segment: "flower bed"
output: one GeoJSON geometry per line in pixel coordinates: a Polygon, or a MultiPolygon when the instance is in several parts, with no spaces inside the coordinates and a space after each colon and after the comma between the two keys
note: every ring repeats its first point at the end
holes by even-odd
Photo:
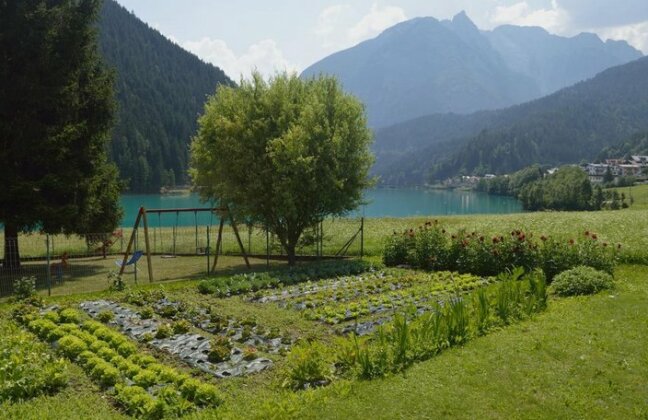
{"type": "Polygon", "coordinates": [[[563,241],[545,236],[535,238],[532,233],[516,230],[503,234],[490,237],[476,232],[469,233],[464,230],[451,234],[435,221],[427,223],[417,229],[410,229],[400,233],[396,232],[386,240],[383,256],[384,263],[389,267],[404,264],[428,270],[447,270],[465,272],[480,275],[492,275],[521,266],[529,271],[539,267],[543,270],[549,282],[560,272],[581,265],[588,266],[611,273],[616,263],[618,250],[622,245],[612,245],[600,240],[597,234],[587,231],[580,238],[563,241]]]}

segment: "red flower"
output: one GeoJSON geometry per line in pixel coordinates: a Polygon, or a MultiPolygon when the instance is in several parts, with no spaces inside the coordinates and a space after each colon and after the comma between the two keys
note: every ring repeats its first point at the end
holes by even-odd
{"type": "Polygon", "coordinates": [[[572,239],[570,239],[569,242],[570,245],[574,245],[574,240],[572,239]]]}
{"type": "Polygon", "coordinates": [[[589,231],[585,231],[584,234],[585,236],[589,236],[590,234],[590,232],[589,231]]]}
{"type": "Polygon", "coordinates": [[[597,236],[596,234],[592,234],[591,237],[591,239],[595,241],[597,240],[597,236]]]}
{"type": "Polygon", "coordinates": [[[495,236],[495,237],[492,238],[492,240],[493,244],[497,244],[499,242],[499,238],[495,236]]]}
{"type": "Polygon", "coordinates": [[[484,236],[480,236],[479,238],[480,242],[484,242],[484,236]]]}

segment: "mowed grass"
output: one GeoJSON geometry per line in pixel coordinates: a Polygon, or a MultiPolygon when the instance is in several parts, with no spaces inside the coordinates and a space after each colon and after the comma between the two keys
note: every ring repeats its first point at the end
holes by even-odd
{"type": "MultiPolygon", "coordinates": [[[[415,365],[403,374],[372,381],[339,382],[329,388],[294,396],[284,395],[283,399],[268,400],[256,406],[254,417],[297,418],[345,418],[404,419],[409,418],[522,419],[589,418],[648,419],[648,266],[622,266],[616,271],[617,289],[594,296],[559,299],[551,299],[549,309],[532,320],[503,329],[472,341],[463,347],[451,349],[428,361],[415,365]]],[[[228,405],[234,417],[247,417],[235,415],[236,402],[228,405]]],[[[245,404],[254,404],[251,397],[245,404]]]]}
{"type": "Polygon", "coordinates": [[[631,209],[648,209],[648,184],[647,184],[630,187],[617,188],[613,189],[617,191],[621,194],[621,193],[625,194],[626,202],[630,203],[632,201],[631,209]]]}

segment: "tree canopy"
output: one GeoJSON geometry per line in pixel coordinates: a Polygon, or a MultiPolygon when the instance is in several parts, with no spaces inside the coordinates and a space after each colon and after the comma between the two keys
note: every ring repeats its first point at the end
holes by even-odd
{"type": "Polygon", "coordinates": [[[295,75],[280,73],[266,82],[259,73],[253,73],[250,80],[242,80],[239,88],[221,87],[206,104],[204,113],[199,120],[199,130],[191,145],[191,175],[204,200],[215,199],[230,207],[237,217],[262,224],[275,234],[288,255],[290,264],[294,263],[296,246],[303,232],[329,215],[342,215],[356,208],[362,203],[363,190],[373,184],[367,175],[373,159],[369,150],[371,135],[362,104],[355,98],[343,92],[336,79],[324,76],[302,80],[295,75]]]}
{"type": "Polygon", "coordinates": [[[36,229],[49,233],[78,233],[96,229],[104,231],[113,229],[122,216],[118,203],[119,188],[116,168],[107,162],[106,148],[113,122],[114,104],[112,74],[106,70],[97,50],[94,26],[100,4],[100,0],[61,0],[55,1],[26,0],[0,2],[0,167],[0,222],[4,223],[5,237],[4,269],[19,266],[17,239],[12,243],[18,232],[36,229]]]}

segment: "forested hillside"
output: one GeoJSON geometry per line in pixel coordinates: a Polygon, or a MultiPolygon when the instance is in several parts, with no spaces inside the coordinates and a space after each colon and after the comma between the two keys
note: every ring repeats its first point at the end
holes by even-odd
{"type": "Polygon", "coordinates": [[[376,147],[380,155],[387,157],[382,165],[378,164],[375,171],[384,184],[396,185],[421,184],[430,180],[430,175],[437,180],[460,174],[509,173],[534,163],[555,165],[595,158],[604,147],[613,145],[637,132],[648,130],[648,58],[642,58],[633,62],[604,71],[594,78],[541,99],[497,111],[481,112],[465,116],[449,115],[434,115],[413,120],[376,132],[376,147]],[[404,138],[408,140],[398,153],[398,140],[404,138]]]}
{"type": "Polygon", "coordinates": [[[434,179],[441,179],[461,173],[505,173],[512,172],[534,163],[557,165],[595,158],[600,150],[640,131],[648,130],[648,58],[642,58],[633,62],[604,71],[594,78],[522,107],[530,111],[507,128],[484,131],[472,139],[454,154],[435,166],[431,174],[434,179]]]}
{"type": "Polygon", "coordinates": [[[161,186],[187,183],[188,144],[196,129],[196,120],[203,107],[206,97],[214,92],[218,84],[232,84],[231,80],[219,69],[202,61],[170,41],[112,0],[105,0],[99,22],[100,47],[106,61],[116,71],[116,95],[119,111],[109,152],[131,192],[158,192],[161,186]]]}
{"type": "Polygon", "coordinates": [[[640,132],[642,133],[637,133],[630,137],[616,144],[607,147],[602,150],[598,157],[601,160],[611,158],[620,158],[635,155],[648,155],[648,132],[640,132]]]}

